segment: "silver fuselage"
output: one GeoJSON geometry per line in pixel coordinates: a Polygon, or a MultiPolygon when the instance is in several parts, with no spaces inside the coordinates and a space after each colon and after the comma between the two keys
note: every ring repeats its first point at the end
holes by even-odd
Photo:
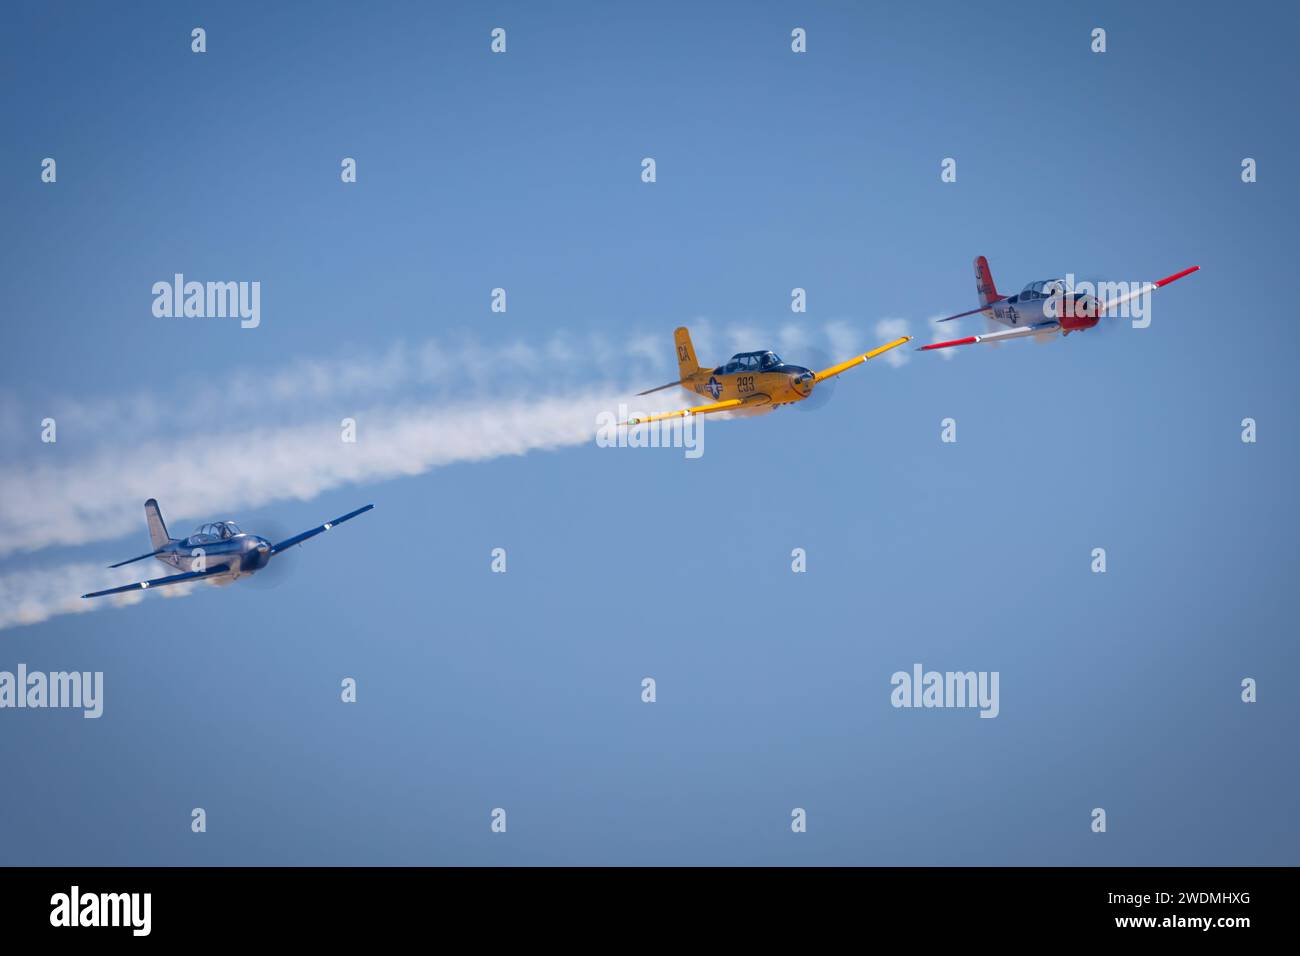
{"type": "Polygon", "coordinates": [[[156,559],[168,566],[182,572],[207,570],[222,565],[230,565],[227,573],[208,579],[217,584],[229,583],[244,575],[252,574],[266,565],[270,558],[271,543],[257,535],[241,533],[224,539],[210,535],[198,534],[171,542],[162,553],[155,555],[156,559]]]}
{"type": "Polygon", "coordinates": [[[1048,296],[1031,296],[1024,292],[989,304],[982,314],[987,318],[1009,327],[1020,327],[1037,325],[1047,322],[1059,323],[1061,330],[1066,334],[1095,326],[1098,322],[1099,304],[1094,296],[1069,292],[1055,294],[1048,296]]]}

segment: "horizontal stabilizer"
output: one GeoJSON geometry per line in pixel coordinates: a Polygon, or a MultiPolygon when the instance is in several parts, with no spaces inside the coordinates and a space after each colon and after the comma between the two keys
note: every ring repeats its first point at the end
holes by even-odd
{"type": "Polygon", "coordinates": [[[999,297],[994,299],[988,304],[975,309],[937,319],[936,322],[946,322],[983,312],[988,312],[991,306],[994,302],[1003,301],[1006,297],[999,297]]]}
{"type": "Polygon", "coordinates": [[[666,389],[682,385],[683,381],[679,380],[673,382],[637,393],[637,396],[643,396],[666,389]]]}
{"type": "Polygon", "coordinates": [[[162,553],[167,549],[161,547],[160,549],[107,566],[110,568],[116,568],[148,558],[156,556],[162,553]]]}

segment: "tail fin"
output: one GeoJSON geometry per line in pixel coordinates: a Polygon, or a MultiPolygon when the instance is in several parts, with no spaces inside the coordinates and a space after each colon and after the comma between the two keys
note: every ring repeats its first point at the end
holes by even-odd
{"type": "Polygon", "coordinates": [[[977,282],[977,291],[982,306],[986,306],[993,302],[1000,300],[1002,296],[998,293],[986,259],[982,254],[974,259],[974,269],[977,282]]]}
{"type": "Polygon", "coordinates": [[[683,381],[700,370],[688,329],[684,327],[680,327],[675,330],[675,338],[677,357],[679,367],[680,377],[683,381]]]}
{"type": "Polygon", "coordinates": [[[152,498],[145,502],[145,513],[151,541],[155,549],[162,548],[171,541],[161,514],[157,501],[152,498]]]}

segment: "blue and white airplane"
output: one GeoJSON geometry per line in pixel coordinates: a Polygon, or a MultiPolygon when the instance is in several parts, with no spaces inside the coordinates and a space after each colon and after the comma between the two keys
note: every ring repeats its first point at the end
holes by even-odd
{"type": "Polygon", "coordinates": [[[169,535],[156,500],[151,498],[144,505],[147,525],[154,551],[109,566],[115,568],[151,557],[175,569],[190,568],[182,573],[85,594],[84,599],[202,579],[218,585],[228,584],[241,577],[251,575],[265,567],[273,557],[373,508],[370,504],[314,528],[275,544],[262,537],[244,532],[232,521],[217,521],[203,525],[187,538],[175,539],[169,535]]]}

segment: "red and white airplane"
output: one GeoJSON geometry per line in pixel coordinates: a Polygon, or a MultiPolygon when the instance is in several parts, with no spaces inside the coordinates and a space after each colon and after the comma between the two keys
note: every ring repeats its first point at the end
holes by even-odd
{"type": "Polygon", "coordinates": [[[917,350],[931,350],[985,342],[996,342],[1028,336],[1045,338],[1059,334],[1064,336],[1096,326],[1102,317],[1115,317],[1117,309],[1128,302],[1148,294],[1198,270],[1200,266],[1193,266],[1151,283],[1099,283],[1096,288],[1097,294],[1077,291],[1064,280],[1049,280],[1030,283],[1020,293],[1008,297],[998,294],[985,256],[978,256],[973,263],[981,307],[938,320],[945,321],[982,313],[989,321],[990,329],[996,323],[1007,328],[923,346],[917,350]],[[1102,300],[1100,294],[1110,294],[1110,299],[1102,300]]]}

